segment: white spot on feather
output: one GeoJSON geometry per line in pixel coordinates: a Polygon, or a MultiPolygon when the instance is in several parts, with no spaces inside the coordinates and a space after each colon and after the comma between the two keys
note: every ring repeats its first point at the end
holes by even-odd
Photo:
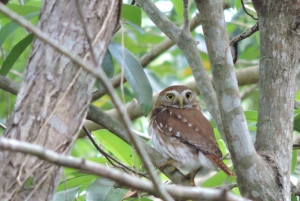
{"type": "Polygon", "coordinates": [[[160,127],[163,127],[163,125],[164,124],[160,123],[160,127]]]}
{"type": "Polygon", "coordinates": [[[178,118],[181,119],[181,115],[178,115],[178,118]]]}
{"type": "Polygon", "coordinates": [[[180,132],[176,132],[176,136],[179,137],[180,137],[180,132]]]}
{"type": "Polygon", "coordinates": [[[169,131],[172,131],[172,127],[169,127],[169,131]]]}
{"type": "Polygon", "coordinates": [[[187,118],[186,120],[184,117],[183,122],[187,122],[187,118]]]}
{"type": "Polygon", "coordinates": [[[172,115],[172,112],[170,110],[169,114],[172,115]]]}
{"type": "Polygon", "coordinates": [[[188,126],[191,127],[193,125],[190,123],[188,123],[188,126]]]}
{"type": "Polygon", "coordinates": [[[199,130],[199,128],[196,127],[195,130],[197,133],[199,130]]]}

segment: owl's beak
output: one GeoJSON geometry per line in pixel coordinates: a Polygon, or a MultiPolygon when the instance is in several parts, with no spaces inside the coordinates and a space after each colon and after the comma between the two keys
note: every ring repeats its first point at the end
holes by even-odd
{"type": "Polygon", "coordinates": [[[181,110],[183,107],[183,96],[178,96],[177,101],[180,108],[181,110]]]}

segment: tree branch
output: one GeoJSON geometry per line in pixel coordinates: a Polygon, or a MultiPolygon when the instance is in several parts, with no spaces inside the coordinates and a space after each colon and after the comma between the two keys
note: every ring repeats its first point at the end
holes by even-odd
{"type": "Polygon", "coordinates": [[[257,163],[262,159],[257,155],[249,133],[248,128],[241,102],[239,91],[229,45],[229,41],[227,33],[226,25],[222,8],[222,2],[219,0],[194,0],[201,16],[203,30],[209,57],[212,68],[212,72],[218,99],[220,109],[222,118],[223,126],[228,144],[229,149],[237,177],[238,184],[244,182],[245,175],[245,171],[249,171],[250,167],[254,166],[258,166],[262,163],[257,163]],[[246,162],[240,162],[242,161],[248,161],[246,162]]]}
{"type": "MultiPolygon", "coordinates": [[[[145,180],[139,178],[128,174],[97,163],[88,161],[84,159],[80,159],[62,155],[55,152],[51,150],[48,150],[40,146],[29,143],[7,138],[1,137],[0,140],[0,148],[2,149],[21,152],[23,153],[32,155],[60,166],[63,166],[73,168],[92,174],[111,179],[118,182],[118,183],[126,185],[133,188],[148,192],[154,195],[157,195],[157,192],[152,182],[145,180]]],[[[198,199],[212,201],[218,199],[222,199],[230,201],[245,201],[248,200],[237,196],[230,193],[225,194],[226,197],[220,197],[224,195],[223,190],[214,189],[210,189],[194,187],[187,187],[172,185],[164,185],[164,188],[173,196],[177,198],[186,199],[198,199]]]]}

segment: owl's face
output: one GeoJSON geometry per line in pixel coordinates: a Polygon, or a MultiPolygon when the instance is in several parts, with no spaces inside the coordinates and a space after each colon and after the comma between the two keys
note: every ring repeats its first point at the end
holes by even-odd
{"type": "Polygon", "coordinates": [[[155,104],[155,107],[164,106],[168,106],[182,109],[187,108],[195,108],[200,109],[199,104],[199,102],[197,98],[197,94],[189,88],[185,86],[184,86],[175,85],[167,88],[160,92],[160,93],[155,104]]]}

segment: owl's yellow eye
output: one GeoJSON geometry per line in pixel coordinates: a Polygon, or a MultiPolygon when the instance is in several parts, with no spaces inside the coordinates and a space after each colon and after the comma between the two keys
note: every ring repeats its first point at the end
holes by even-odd
{"type": "Polygon", "coordinates": [[[171,100],[174,99],[175,95],[174,97],[174,94],[167,94],[166,96],[167,100],[171,100]]]}
{"type": "Polygon", "coordinates": [[[187,92],[185,95],[187,99],[190,99],[192,97],[192,93],[191,92],[187,92]]]}

